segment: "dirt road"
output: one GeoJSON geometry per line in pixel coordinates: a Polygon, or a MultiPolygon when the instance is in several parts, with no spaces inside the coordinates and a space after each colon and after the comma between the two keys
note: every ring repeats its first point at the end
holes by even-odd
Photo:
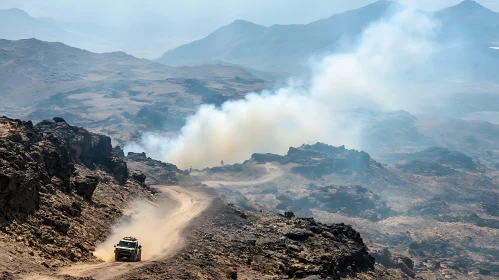
{"type": "Polygon", "coordinates": [[[263,166],[267,169],[267,174],[255,180],[226,181],[221,180],[211,181],[203,181],[203,183],[210,187],[215,188],[222,186],[240,186],[257,185],[272,181],[284,175],[285,171],[280,167],[271,163],[267,163],[263,166]]]}
{"type": "Polygon", "coordinates": [[[44,280],[57,279],[61,275],[68,275],[82,277],[92,277],[98,280],[120,279],[120,276],[134,269],[153,261],[170,257],[184,247],[185,243],[182,233],[193,219],[204,211],[211,204],[211,198],[203,193],[188,190],[178,186],[155,186],[163,195],[156,205],[149,202],[139,201],[132,203],[126,213],[127,218],[119,221],[106,241],[98,245],[94,255],[106,262],[75,265],[59,270],[56,275],[26,275],[20,279],[27,280],[44,280]],[[143,246],[142,263],[114,262],[114,245],[124,236],[136,236],[143,246]]]}

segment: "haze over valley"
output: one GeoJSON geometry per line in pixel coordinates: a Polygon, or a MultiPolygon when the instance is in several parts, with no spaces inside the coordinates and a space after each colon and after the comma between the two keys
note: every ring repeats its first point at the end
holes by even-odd
{"type": "Polygon", "coordinates": [[[73,13],[65,14],[67,6],[51,0],[43,6],[10,0],[0,10],[0,64],[0,150],[0,253],[9,257],[0,267],[0,279],[249,279],[498,279],[499,271],[499,6],[494,1],[357,1],[274,2],[251,5],[245,2],[172,4],[155,2],[157,11],[150,5],[124,2],[119,7],[107,2],[96,12],[92,0],[73,13]],[[136,236],[144,248],[142,261],[125,266],[115,255],[113,245],[125,236],[136,236]],[[143,231],[144,227],[157,227],[157,231],[143,231]],[[113,10],[107,19],[99,15],[113,10]]]}

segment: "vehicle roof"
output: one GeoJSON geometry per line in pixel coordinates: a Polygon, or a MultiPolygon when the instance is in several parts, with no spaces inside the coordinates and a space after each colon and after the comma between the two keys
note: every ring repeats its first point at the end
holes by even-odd
{"type": "Polygon", "coordinates": [[[128,236],[130,237],[125,237],[120,240],[127,241],[135,242],[138,240],[134,237],[128,236]]]}

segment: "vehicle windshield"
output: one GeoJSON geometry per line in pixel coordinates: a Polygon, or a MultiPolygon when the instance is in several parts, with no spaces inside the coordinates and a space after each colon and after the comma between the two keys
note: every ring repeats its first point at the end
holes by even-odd
{"type": "Polygon", "coordinates": [[[123,240],[119,242],[118,246],[122,247],[135,248],[137,243],[135,242],[131,242],[123,241],[123,240]]]}

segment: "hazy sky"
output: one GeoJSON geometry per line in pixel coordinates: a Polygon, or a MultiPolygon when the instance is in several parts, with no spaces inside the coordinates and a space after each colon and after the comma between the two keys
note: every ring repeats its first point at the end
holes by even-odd
{"type": "MultiPolygon", "coordinates": [[[[130,37],[130,41],[125,40],[121,42],[124,50],[141,57],[153,58],[159,56],[166,50],[205,36],[221,26],[226,25],[237,19],[243,19],[267,26],[274,24],[307,23],[344,11],[361,7],[373,2],[372,0],[222,0],[93,0],[0,0],[0,9],[19,8],[24,10],[34,17],[46,17],[61,21],[67,21],[96,24],[108,28],[115,28],[109,33],[117,33],[126,39],[130,37]]],[[[457,4],[461,0],[398,0],[403,4],[409,4],[425,10],[436,10],[457,4]]],[[[479,0],[478,2],[495,11],[499,11],[499,0],[479,0]]],[[[82,25],[94,32],[97,27],[87,24],[82,25]]]]}
{"type": "MultiPolygon", "coordinates": [[[[88,21],[104,24],[122,24],[127,22],[156,20],[169,21],[178,21],[183,22],[201,19],[209,19],[215,23],[220,22],[229,23],[234,20],[240,18],[255,22],[263,25],[295,23],[305,23],[329,16],[336,13],[355,8],[374,2],[373,0],[261,0],[173,0],[83,0],[1,0],[0,9],[11,8],[20,8],[37,17],[50,17],[63,20],[88,21]]],[[[426,10],[434,10],[457,4],[461,0],[401,0],[397,2],[414,5],[426,10]]],[[[480,3],[495,11],[499,11],[499,0],[481,0],[480,3]]]]}

